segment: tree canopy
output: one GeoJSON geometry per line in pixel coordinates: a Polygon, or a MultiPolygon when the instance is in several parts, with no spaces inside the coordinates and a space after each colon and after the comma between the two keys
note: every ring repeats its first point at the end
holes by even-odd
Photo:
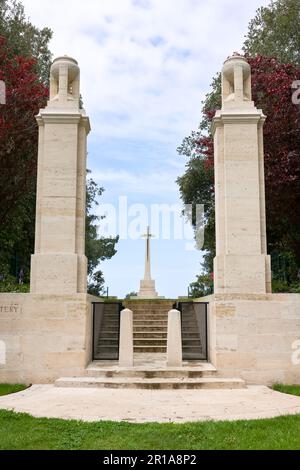
{"type": "Polygon", "coordinates": [[[34,67],[36,72],[43,83],[48,83],[49,73],[52,55],[49,47],[49,43],[52,37],[52,31],[47,27],[40,29],[33,25],[27,18],[25,14],[24,7],[20,1],[16,0],[0,0],[0,36],[5,37],[9,48],[11,57],[20,56],[35,59],[34,67]]]}
{"type": "MultiPolygon", "coordinates": [[[[0,104],[0,240],[0,277],[5,276],[5,282],[0,279],[0,290],[25,290],[25,286],[20,288],[16,284],[16,278],[21,267],[25,273],[25,283],[29,283],[30,257],[34,250],[36,191],[38,140],[38,128],[35,117],[39,110],[45,106],[48,98],[48,81],[52,56],[48,45],[53,33],[49,28],[38,29],[26,17],[23,5],[18,0],[0,0],[0,79],[6,84],[6,104],[0,104]]],[[[98,263],[114,256],[117,238],[102,239],[98,237],[97,226],[99,218],[93,213],[103,190],[90,178],[87,183],[86,246],[88,261],[90,284],[93,294],[100,294],[104,283],[102,271],[96,271],[98,263]]]]}
{"type": "Polygon", "coordinates": [[[276,57],[279,62],[284,63],[291,63],[300,68],[300,0],[273,0],[268,6],[259,8],[254,19],[250,22],[248,32],[243,49],[246,54],[250,56],[261,55],[276,57]]]}
{"type": "MultiPolygon", "coordinates": [[[[300,78],[299,55],[299,28],[300,0],[279,0],[271,3],[269,7],[259,9],[254,20],[250,22],[248,35],[245,42],[244,49],[252,69],[252,79],[253,97],[257,107],[262,108],[267,117],[264,131],[268,249],[275,259],[273,266],[274,281],[279,280],[283,270],[285,283],[291,286],[299,281],[298,274],[300,266],[300,214],[299,210],[300,204],[300,116],[299,107],[292,103],[292,83],[300,78]],[[286,31],[290,29],[292,33],[290,39],[286,31]]],[[[205,204],[205,221],[204,262],[202,266],[202,273],[196,282],[191,284],[191,291],[205,295],[211,287],[211,275],[213,271],[213,259],[215,255],[214,173],[213,166],[213,141],[211,133],[211,123],[216,110],[221,108],[221,81],[219,73],[213,80],[211,92],[208,93],[203,103],[202,118],[199,128],[184,139],[182,144],[178,149],[178,153],[188,159],[185,174],[178,179],[181,196],[184,203],[205,204]]],[[[289,289],[281,284],[280,289],[289,289]]]]}

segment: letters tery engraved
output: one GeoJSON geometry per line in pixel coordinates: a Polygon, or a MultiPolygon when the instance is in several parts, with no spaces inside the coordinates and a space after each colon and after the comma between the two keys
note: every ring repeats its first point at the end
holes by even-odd
{"type": "Polygon", "coordinates": [[[16,304],[12,304],[14,305],[0,305],[0,313],[4,313],[9,314],[19,313],[20,311],[20,305],[16,304]]]}

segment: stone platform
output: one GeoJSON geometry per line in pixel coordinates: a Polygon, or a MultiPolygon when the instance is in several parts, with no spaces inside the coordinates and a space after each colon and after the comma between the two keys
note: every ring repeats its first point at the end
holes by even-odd
{"type": "Polygon", "coordinates": [[[165,423],[175,422],[180,423],[213,420],[228,421],[269,418],[300,413],[300,397],[282,394],[271,390],[264,386],[252,386],[245,389],[231,390],[196,390],[130,390],[122,389],[118,390],[90,388],[58,388],[52,385],[34,385],[29,389],[14,395],[0,397],[0,409],[4,409],[27,413],[37,417],[72,419],[94,422],[101,421],[124,421],[134,423],[156,422],[165,423]]]}

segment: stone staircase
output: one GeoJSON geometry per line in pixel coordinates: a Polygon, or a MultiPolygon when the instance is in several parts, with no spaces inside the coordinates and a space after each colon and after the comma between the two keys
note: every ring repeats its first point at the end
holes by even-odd
{"type": "Polygon", "coordinates": [[[210,364],[205,363],[194,365],[186,364],[181,368],[167,368],[162,366],[154,368],[143,366],[138,366],[130,369],[113,366],[109,367],[101,363],[94,362],[87,368],[85,377],[66,378],[62,378],[56,381],[56,387],[85,388],[96,388],[101,389],[105,388],[120,389],[141,389],[156,390],[179,389],[241,389],[246,387],[245,381],[237,378],[224,378],[218,377],[216,369],[210,364]]]}
{"type": "Polygon", "coordinates": [[[133,334],[134,346],[134,353],[166,353],[167,348],[168,313],[173,307],[174,301],[162,300],[134,300],[125,302],[125,307],[133,311],[133,326],[134,330],[133,334]]]}
{"type": "Polygon", "coordinates": [[[115,303],[116,304],[103,304],[103,309],[104,309],[101,323],[100,330],[94,355],[95,359],[100,360],[118,360],[119,352],[119,329],[120,325],[119,308],[119,304],[115,303]]]}
{"type": "Polygon", "coordinates": [[[197,321],[193,307],[185,312],[183,327],[183,349],[184,355],[192,360],[183,360],[183,367],[170,368],[166,365],[168,313],[173,307],[173,301],[161,300],[133,300],[124,302],[124,307],[128,308],[133,311],[134,343],[134,367],[128,368],[119,367],[116,355],[119,335],[119,315],[116,306],[107,305],[103,314],[101,326],[101,331],[98,341],[98,347],[99,358],[103,357],[107,360],[96,360],[89,366],[81,377],[68,377],[58,379],[55,383],[56,387],[84,388],[139,389],[159,390],[178,389],[241,389],[246,387],[245,381],[238,378],[227,378],[219,377],[217,371],[212,364],[195,360],[203,350],[197,327],[197,321]]]}
{"type": "Polygon", "coordinates": [[[206,356],[205,347],[202,345],[195,312],[193,304],[186,304],[182,316],[182,348],[183,358],[186,360],[195,360],[204,359],[206,356]]]}

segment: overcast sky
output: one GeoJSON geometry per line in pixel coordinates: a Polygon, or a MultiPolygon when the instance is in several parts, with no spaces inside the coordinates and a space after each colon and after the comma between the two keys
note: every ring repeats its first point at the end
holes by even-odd
{"type": "MultiPolygon", "coordinates": [[[[51,27],[54,34],[50,47],[54,56],[67,54],[77,59],[81,68],[81,90],[86,110],[91,119],[92,131],[89,137],[89,147],[88,166],[92,171],[93,176],[106,190],[101,202],[117,205],[119,196],[127,196],[130,204],[137,203],[149,206],[154,203],[176,204],[180,203],[176,178],[184,172],[185,160],[176,154],[176,149],[183,139],[192,129],[196,129],[201,119],[201,101],[209,89],[213,76],[221,69],[223,61],[234,51],[240,51],[248,25],[257,8],[270,2],[262,0],[165,0],[23,0],[27,14],[35,25],[51,27]]],[[[159,232],[153,242],[153,272],[160,296],[175,297],[186,294],[188,285],[200,271],[201,251],[186,251],[186,242],[182,240],[162,240],[159,232]]],[[[122,296],[138,289],[139,281],[143,274],[144,244],[143,240],[122,240],[118,246],[118,254],[110,261],[105,262],[102,266],[111,294],[122,296]]]]}

